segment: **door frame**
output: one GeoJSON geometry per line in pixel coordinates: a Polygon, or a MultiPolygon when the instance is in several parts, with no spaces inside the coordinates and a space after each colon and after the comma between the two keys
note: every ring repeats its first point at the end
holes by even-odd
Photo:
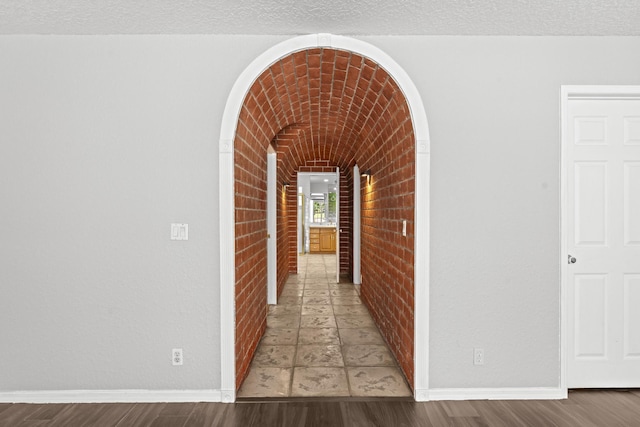
{"type": "MultiPolygon", "coordinates": [[[[297,185],[300,186],[300,177],[323,176],[334,178],[336,178],[337,184],[336,191],[338,200],[340,196],[340,190],[339,183],[340,177],[339,168],[336,168],[336,171],[332,172],[296,172],[297,181],[297,185]]],[[[299,211],[297,208],[296,213],[296,222],[297,244],[299,244],[300,238],[300,229],[304,224],[304,220],[298,217],[299,211]]],[[[339,223],[340,213],[339,208],[339,204],[337,204],[336,217],[336,230],[339,223]]],[[[338,273],[339,276],[339,257],[338,246],[336,249],[338,273]]],[[[300,264],[298,261],[297,266],[297,272],[300,273],[300,264]]],[[[304,239],[302,239],[303,250],[306,250],[304,239]]],[[[303,203],[308,203],[309,199],[305,199],[303,203]]],[[[297,257],[301,252],[299,247],[297,257]]],[[[305,208],[305,213],[309,212],[305,208]]],[[[295,203],[299,203],[297,199],[295,203]]]]}
{"type": "Polygon", "coordinates": [[[336,238],[335,236],[336,242],[336,283],[340,283],[340,260],[341,256],[340,251],[340,236],[341,232],[340,217],[340,171],[339,167],[336,167],[335,176],[336,174],[336,223],[335,228],[336,238]]]}
{"type": "Polygon", "coordinates": [[[567,349],[569,340],[573,338],[568,335],[568,320],[567,315],[570,302],[567,297],[568,277],[569,272],[567,260],[568,248],[568,243],[567,239],[569,222],[568,213],[568,171],[566,147],[570,143],[568,139],[569,113],[568,109],[570,100],[593,100],[632,99],[640,100],[640,85],[562,85],[560,104],[561,141],[560,166],[561,170],[560,177],[561,181],[560,194],[560,228],[561,232],[560,247],[560,364],[560,389],[566,399],[568,392],[567,378],[568,360],[567,349]]]}
{"type": "Polygon", "coordinates": [[[360,179],[361,181],[360,171],[357,163],[353,168],[353,235],[352,242],[353,264],[353,270],[352,279],[354,284],[360,293],[361,277],[361,198],[360,179]]]}
{"type": "Polygon", "coordinates": [[[222,118],[219,145],[219,199],[220,325],[220,384],[221,402],[234,402],[236,397],[235,342],[235,251],[231,250],[235,245],[234,166],[234,141],[237,122],[245,97],[254,81],[261,73],[278,60],[298,51],[323,47],[349,51],[370,59],[383,67],[395,81],[403,93],[411,115],[415,141],[415,197],[414,224],[415,245],[414,261],[414,398],[418,401],[429,400],[429,296],[430,244],[429,237],[430,215],[430,143],[427,117],[420,94],[412,80],[400,65],[382,50],[366,42],[349,37],[329,34],[311,34],[288,39],[270,48],[251,62],[234,83],[227,100],[222,118]]]}
{"type": "Polygon", "coordinates": [[[267,231],[268,235],[267,242],[267,304],[273,305],[277,303],[277,153],[271,144],[267,153],[267,231]]]}

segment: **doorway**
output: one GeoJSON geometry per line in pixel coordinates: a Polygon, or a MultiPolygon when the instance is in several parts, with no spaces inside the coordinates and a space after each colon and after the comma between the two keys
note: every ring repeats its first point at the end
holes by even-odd
{"type": "Polygon", "coordinates": [[[319,172],[297,172],[297,179],[298,191],[297,232],[298,274],[305,273],[306,256],[313,255],[335,255],[330,258],[335,260],[335,283],[340,282],[340,267],[341,263],[340,242],[340,178],[339,167],[335,173],[319,172]]]}
{"type": "Polygon", "coordinates": [[[578,87],[568,86],[562,88],[562,260],[562,322],[563,388],[627,388],[640,386],[640,317],[638,309],[640,305],[640,170],[640,87],[578,87]]]}
{"type": "MultiPolygon", "coordinates": [[[[413,133],[392,133],[395,138],[404,136],[403,145],[411,159],[410,167],[403,171],[412,184],[407,187],[412,191],[404,199],[408,204],[410,248],[411,264],[404,269],[415,293],[403,310],[408,310],[415,322],[402,334],[403,357],[403,367],[414,388],[414,395],[417,400],[426,400],[428,396],[428,364],[429,318],[428,314],[429,250],[428,238],[429,210],[429,146],[427,121],[419,93],[406,73],[387,55],[372,45],[346,37],[323,34],[297,37],[272,48],[256,59],[241,75],[231,91],[223,117],[220,144],[220,275],[221,321],[221,400],[234,402],[236,387],[253,354],[253,348],[265,327],[266,320],[236,317],[235,307],[246,302],[237,292],[258,281],[259,277],[250,275],[263,270],[254,267],[262,264],[260,254],[266,252],[264,243],[236,235],[237,231],[252,232],[251,228],[235,222],[238,203],[252,204],[254,200],[234,193],[234,179],[248,171],[260,173],[260,169],[236,167],[239,158],[250,156],[250,151],[238,146],[238,142],[246,145],[247,140],[236,140],[236,126],[243,123],[238,121],[238,117],[251,118],[251,114],[242,103],[246,94],[263,71],[279,60],[304,61],[307,56],[322,55],[337,62],[353,56],[353,64],[371,68],[379,81],[384,82],[383,91],[392,97],[378,96],[377,102],[391,102],[402,105],[411,126],[399,128],[413,133]],[[238,239],[252,246],[244,250],[248,257],[239,257],[227,249],[235,245],[238,239]],[[239,342],[236,337],[252,340],[239,342]]],[[[329,159],[353,159],[353,145],[333,152],[330,145],[317,145],[313,126],[317,124],[342,124],[334,121],[312,121],[288,126],[278,133],[277,150],[287,149],[287,141],[297,140],[303,142],[303,149],[328,153],[329,159]]],[[[402,186],[404,181],[393,179],[382,171],[387,164],[380,164],[368,190],[375,203],[377,191],[383,191],[385,186],[402,186]]],[[[362,164],[380,161],[375,155],[382,147],[374,141],[362,139],[371,143],[363,148],[368,156],[362,164]]],[[[366,115],[377,125],[395,124],[388,120],[379,120],[366,115]]],[[[284,73],[288,70],[288,63],[278,63],[284,73]]],[[[266,232],[256,229],[255,236],[266,236],[266,232]]],[[[382,278],[374,275],[367,275],[368,280],[382,278]]],[[[244,175],[242,179],[253,180],[253,175],[244,175]]],[[[388,222],[389,226],[396,230],[396,222],[388,222]]],[[[265,76],[264,84],[268,85],[270,76],[265,76]]],[[[388,202],[380,199],[378,208],[388,202]]],[[[357,116],[360,110],[349,110],[357,116]]],[[[387,108],[376,109],[386,114],[387,108]]],[[[361,74],[371,79],[373,74],[361,74]]],[[[352,163],[347,163],[342,167],[349,168],[352,163]]],[[[340,135],[332,131],[328,135],[340,135]]],[[[406,161],[394,158],[406,165],[406,161]]],[[[368,249],[376,247],[369,243],[368,249]]],[[[248,291],[243,295],[254,295],[248,291]]]]}

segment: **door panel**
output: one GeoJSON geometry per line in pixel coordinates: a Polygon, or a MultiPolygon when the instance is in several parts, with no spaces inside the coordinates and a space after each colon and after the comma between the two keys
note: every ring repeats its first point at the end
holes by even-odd
{"type": "Polygon", "coordinates": [[[606,131],[607,123],[607,117],[590,116],[588,117],[575,117],[575,145],[581,146],[588,145],[607,145],[606,131]]]}
{"type": "Polygon", "coordinates": [[[624,356],[626,359],[635,358],[640,358],[640,309],[638,309],[640,306],[640,274],[627,274],[624,278],[624,293],[625,305],[624,320],[625,329],[624,356]]]}
{"type": "Polygon", "coordinates": [[[568,101],[568,142],[565,148],[567,175],[567,247],[570,255],[576,258],[577,262],[568,266],[567,273],[567,381],[568,387],[640,387],[640,101],[632,99],[576,99],[568,101]]]}
{"type": "Polygon", "coordinates": [[[624,221],[625,225],[624,230],[624,241],[625,245],[640,245],[640,162],[625,162],[624,167],[624,221]]]}
{"type": "Polygon", "coordinates": [[[603,246],[607,244],[607,166],[607,162],[575,162],[574,166],[575,176],[574,207],[575,245],[603,246]]]}
{"type": "Polygon", "coordinates": [[[628,116],[624,118],[624,141],[625,145],[640,145],[640,116],[628,116]]]}
{"type": "Polygon", "coordinates": [[[607,276],[603,274],[590,274],[586,275],[575,275],[575,359],[587,359],[599,358],[603,359],[607,357],[606,353],[607,347],[606,343],[607,309],[607,276]]]}

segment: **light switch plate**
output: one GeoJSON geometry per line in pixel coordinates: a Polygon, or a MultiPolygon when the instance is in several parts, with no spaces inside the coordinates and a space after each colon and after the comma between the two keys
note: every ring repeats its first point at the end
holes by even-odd
{"type": "Polygon", "coordinates": [[[171,226],[171,240],[188,240],[188,224],[184,223],[172,223],[171,226]]]}

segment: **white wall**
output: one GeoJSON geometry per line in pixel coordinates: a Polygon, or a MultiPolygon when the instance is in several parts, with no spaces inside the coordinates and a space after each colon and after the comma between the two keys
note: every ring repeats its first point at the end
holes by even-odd
{"type": "MultiPolygon", "coordinates": [[[[253,58],[283,38],[277,37],[151,36],[0,37],[0,346],[3,350],[0,391],[66,389],[214,389],[220,387],[219,336],[217,149],[223,107],[234,80],[253,58]],[[189,242],[169,241],[170,222],[189,222],[189,242]],[[184,348],[185,366],[171,367],[169,354],[172,347],[184,348]]],[[[365,40],[383,49],[407,71],[424,97],[432,139],[431,348],[431,387],[551,387],[559,385],[559,93],[560,84],[640,84],[640,38],[414,37],[370,37],[365,40]],[[475,368],[470,361],[473,346],[485,348],[485,366],[475,368]]]]}
{"type": "Polygon", "coordinates": [[[431,289],[430,384],[431,388],[484,387],[558,387],[559,380],[559,262],[566,257],[559,253],[559,194],[560,148],[559,97],[561,84],[640,84],[640,38],[437,37],[433,38],[371,38],[371,42],[389,53],[408,72],[421,93],[429,122],[431,141],[431,289]],[[472,363],[472,347],[485,349],[485,365],[477,368],[472,363]]]}
{"type": "Polygon", "coordinates": [[[225,37],[0,37],[0,334],[3,363],[0,369],[0,390],[95,389],[219,389],[218,183],[217,178],[219,127],[226,99],[235,79],[253,58],[274,43],[273,39],[253,37],[238,56],[237,46],[225,37]],[[171,222],[189,222],[189,242],[169,241],[171,222]],[[183,347],[185,362],[183,367],[172,367],[170,353],[173,347],[183,347]]]}

